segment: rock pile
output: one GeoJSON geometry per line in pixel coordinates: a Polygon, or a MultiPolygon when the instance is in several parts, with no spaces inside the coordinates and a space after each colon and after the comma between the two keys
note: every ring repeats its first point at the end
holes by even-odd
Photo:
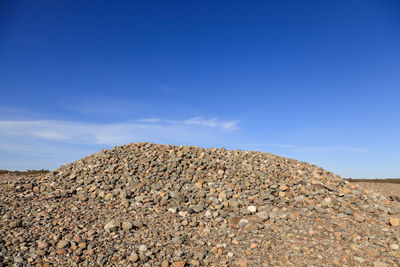
{"type": "Polygon", "coordinates": [[[101,151],[36,178],[5,182],[0,185],[0,261],[5,265],[28,266],[32,265],[133,266],[301,266],[396,266],[400,264],[400,227],[399,202],[392,202],[380,195],[362,191],[352,184],[335,175],[316,166],[266,153],[220,149],[205,149],[189,146],[160,145],[147,143],[136,143],[101,151]]]}

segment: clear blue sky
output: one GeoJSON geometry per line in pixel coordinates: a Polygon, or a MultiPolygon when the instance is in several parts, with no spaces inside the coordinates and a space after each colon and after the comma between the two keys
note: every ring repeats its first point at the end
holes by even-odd
{"type": "Polygon", "coordinates": [[[144,141],[266,151],[316,164],[345,177],[400,177],[400,1],[369,0],[351,1],[53,1],[0,1],[0,169],[21,169],[54,168],[105,148],[136,141],[144,141]]]}

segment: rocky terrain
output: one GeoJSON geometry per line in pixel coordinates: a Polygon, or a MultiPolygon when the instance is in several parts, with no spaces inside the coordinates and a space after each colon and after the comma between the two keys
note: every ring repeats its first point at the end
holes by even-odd
{"type": "Polygon", "coordinates": [[[144,143],[136,143],[105,150],[64,166],[50,173],[15,179],[4,179],[0,184],[0,261],[5,266],[74,266],[249,266],[372,266],[379,267],[400,265],[400,201],[395,197],[387,197],[371,189],[349,182],[334,174],[316,166],[266,153],[246,151],[231,151],[223,149],[206,149],[189,146],[182,147],[144,143]]]}

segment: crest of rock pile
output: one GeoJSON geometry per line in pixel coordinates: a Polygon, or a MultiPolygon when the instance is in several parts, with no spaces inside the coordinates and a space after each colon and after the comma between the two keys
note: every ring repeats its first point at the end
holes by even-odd
{"type": "Polygon", "coordinates": [[[76,162],[63,166],[49,174],[32,179],[24,179],[1,183],[0,214],[1,223],[0,236],[0,261],[6,265],[13,264],[20,266],[39,264],[97,266],[109,265],[124,266],[297,266],[304,264],[311,266],[394,266],[400,264],[398,206],[392,206],[382,195],[361,191],[354,185],[331,173],[316,166],[266,153],[220,149],[206,149],[190,146],[161,145],[146,143],[136,143],[113,148],[86,157],[76,162]]]}

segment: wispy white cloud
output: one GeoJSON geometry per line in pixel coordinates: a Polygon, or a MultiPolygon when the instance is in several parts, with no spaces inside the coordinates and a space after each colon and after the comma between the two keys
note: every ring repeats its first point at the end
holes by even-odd
{"type": "Polygon", "coordinates": [[[75,144],[112,145],[127,143],[134,141],[171,142],[178,143],[200,141],[206,142],[214,139],[219,135],[226,133],[237,128],[237,123],[233,121],[223,121],[216,119],[192,118],[192,119],[177,121],[167,121],[156,118],[148,118],[146,119],[117,123],[91,123],[67,121],[49,120],[21,121],[4,120],[0,122],[0,137],[17,139],[22,137],[32,137],[41,140],[45,140],[75,144]]]}
{"type": "Polygon", "coordinates": [[[211,119],[205,119],[200,117],[196,117],[194,118],[189,119],[185,121],[184,122],[188,125],[198,125],[211,127],[216,128],[220,128],[232,130],[237,129],[237,121],[221,121],[215,118],[211,119]]]}
{"type": "Polygon", "coordinates": [[[143,122],[147,123],[145,122],[149,123],[160,122],[160,119],[156,118],[147,118],[143,119],[137,120],[139,122],[143,122]]]}

